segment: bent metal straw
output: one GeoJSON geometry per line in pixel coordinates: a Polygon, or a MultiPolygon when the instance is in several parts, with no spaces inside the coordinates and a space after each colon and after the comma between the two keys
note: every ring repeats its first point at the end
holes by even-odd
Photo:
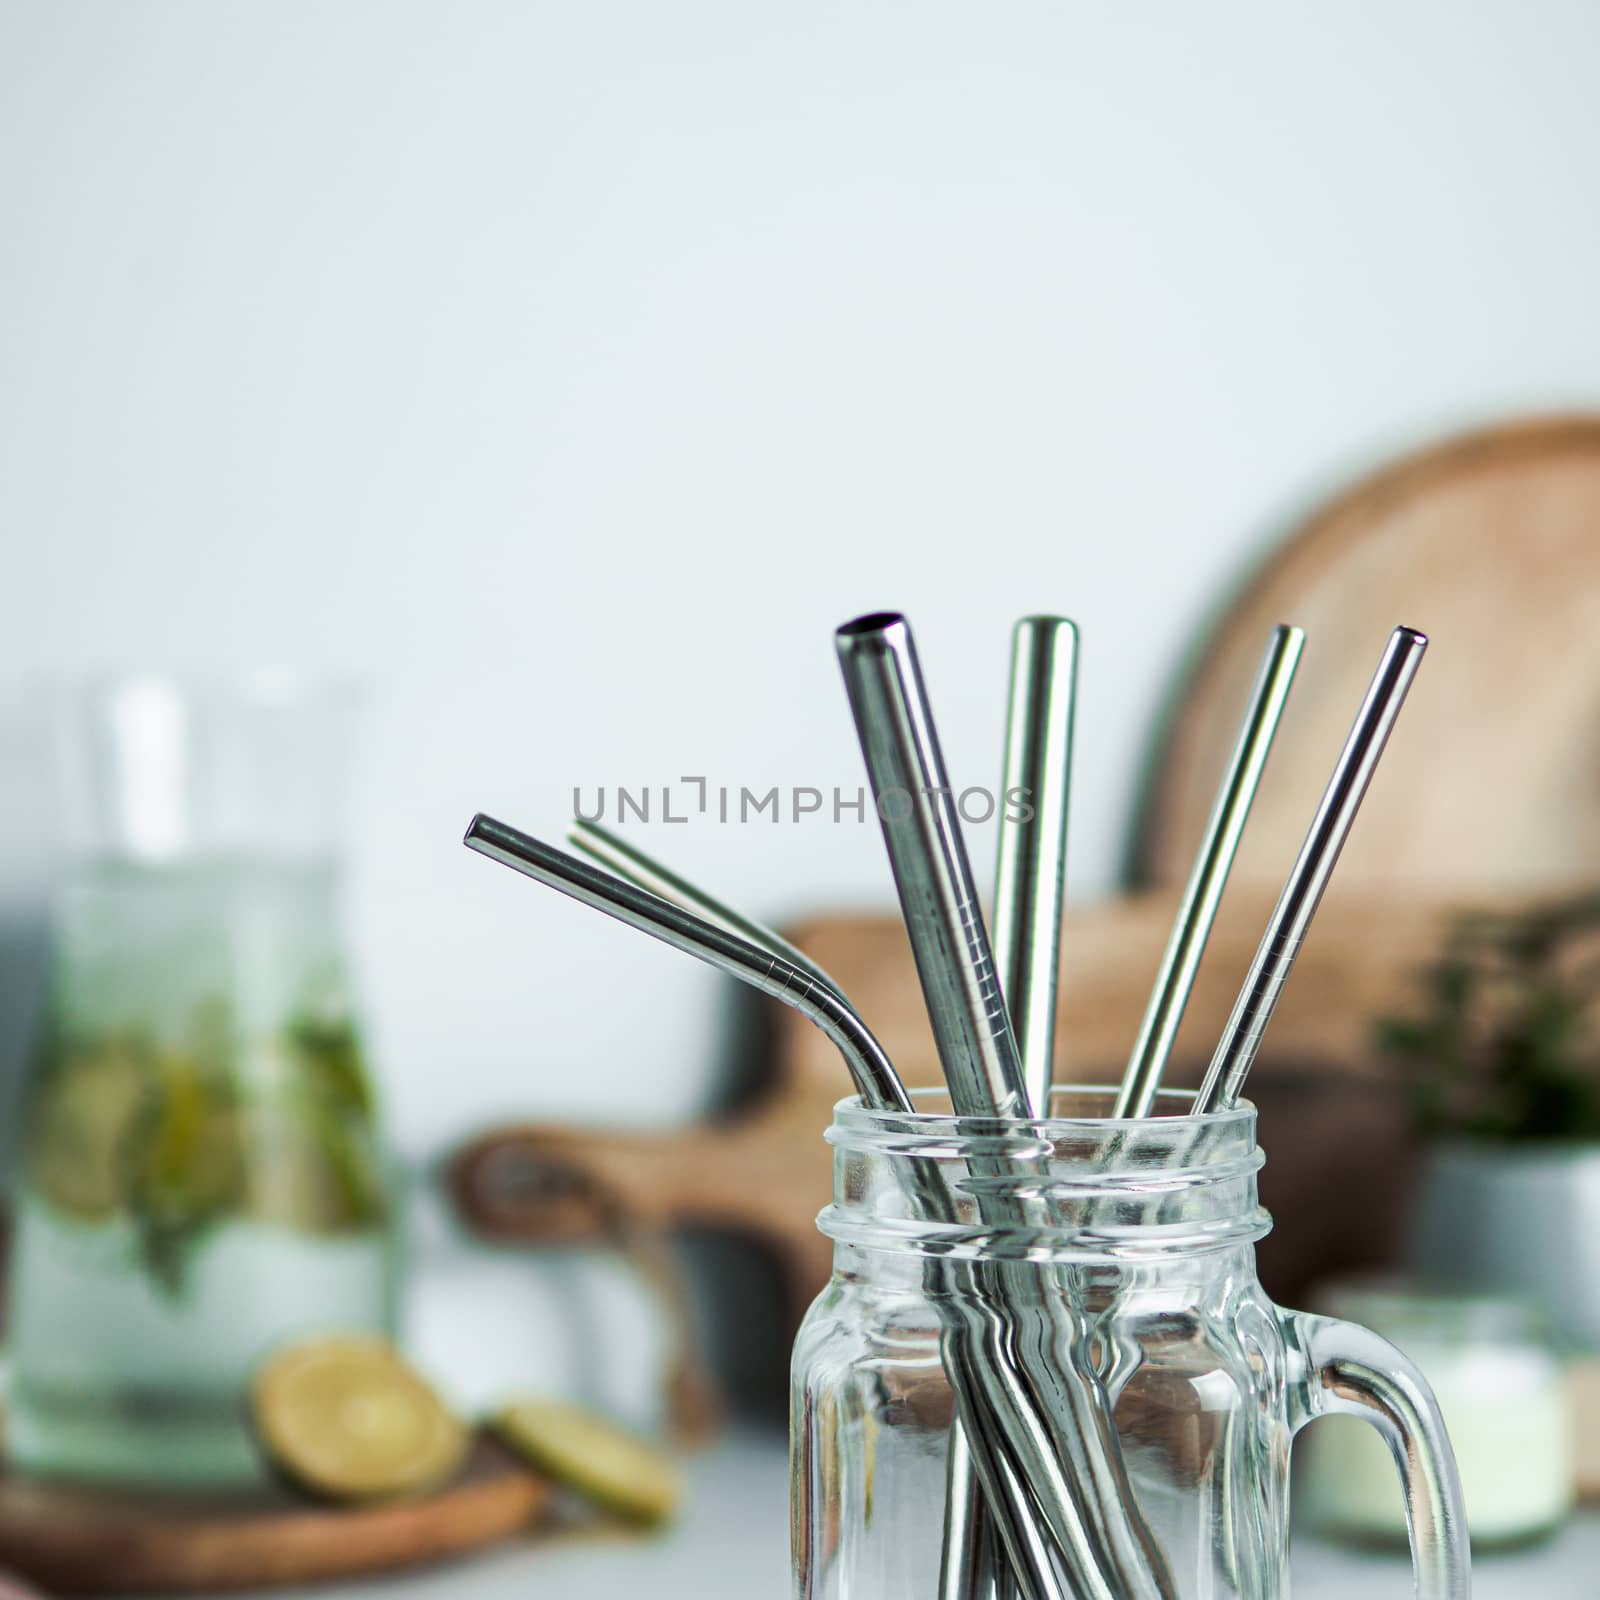
{"type": "MultiPolygon", "coordinates": [[[[962,1116],[1016,1118],[1029,1110],[1020,1057],[1007,1015],[909,625],[898,613],[875,613],[842,626],[836,633],[837,651],[934,1035],[956,1112],[962,1116]]],[[[1133,1495],[1103,1392],[1084,1363],[1071,1360],[1028,1374],[1037,1409],[1006,1429],[1010,1447],[1063,1463],[1072,1497],[1040,1509],[1080,1600],[1150,1600],[1171,1595],[1174,1589],[1133,1495]]],[[[964,1336],[946,1326],[947,1370],[971,1357],[964,1336]]],[[[1082,1329],[1064,1326],[1058,1346],[1070,1355],[1082,1345],[1082,1329]]],[[[1008,1368],[1002,1361],[979,1363],[985,1369],[1008,1368]]],[[[1007,1544],[1014,1564],[1020,1553],[1007,1544]]]]}
{"type": "Polygon", "coordinates": [[[1115,1118],[1141,1118],[1148,1115],[1165,1071],[1283,710],[1304,644],[1304,632],[1296,626],[1276,626],[1262,661],[1246,715],[1219,790],[1112,1113],[1115,1118]]]}
{"type": "MultiPolygon", "coordinates": [[[[785,1002],[819,1026],[841,1052],[864,1102],[877,1109],[911,1111],[911,1101],[881,1046],[825,974],[809,962],[805,971],[769,947],[731,932],[686,907],[614,877],[482,813],[471,822],[464,839],[467,847],[657,938],[785,1002]]],[[[1037,1521],[1036,1506],[1069,1506],[1073,1494],[1023,1378],[1005,1358],[980,1363],[964,1357],[952,1361],[947,1371],[963,1423],[975,1439],[974,1462],[1027,1600],[1065,1600],[1037,1521]]],[[[630,866],[700,905],[712,906],[766,940],[767,930],[717,903],[636,851],[630,866]]],[[[982,1307],[969,1313],[980,1343],[1000,1350],[1005,1334],[998,1315],[982,1307]]],[[[934,1220],[953,1220],[946,1195],[930,1181],[920,1186],[917,1198],[934,1220]]]]}
{"type": "MultiPolygon", "coordinates": [[[[1018,1466],[1010,1457],[1009,1435],[1024,1430],[1037,1434],[1029,1415],[1034,1404],[1019,1376],[1011,1370],[1003,1320],[985,1307],[971,1318],[977,1335],[971,1346],[954,1340],[948,1357],[956,1368],[951,1381],[984,1396],[985,1406],[960,1412],[970,1421],[952,1429],[950,1447],[957,1494],[963,1497],[963,1533],[971,1522],[971,1540],[957,1533],[955,1564],[946,1561],[946,1572],[966,1571],[969,1559],[983,1563],[966,1573],[967,1587],[950,1590],[951,1595],[984,1595],[1008,1573],[1002,1552],[1016,1544],[1024,1552],[1016,1561],[1024,1575],[1019,1585],[1028,1596],[1058,1594],[1051,1564],[1018,1466]],[[1000,1520],[977,1512],[988,1484],[1007,1506],[1000,1520]],[[968,1425],[988,1459],[981,1467],[968,1443],[968,1425]],[[995,1352],[989,1365],[974,1360],[973,1349],[991,1348],[995,1352]]],[[[568,830],[573,843],[609,865],[630,882],[790,960],[833,990],[847,1007],[851,1004],[830,975],[772,930],[725,905],[628,842],[585,819],[577,819],[568,830]]],[[[936,1214],[946,1209],[944,1196],[925,1192],[919,1196],[926,1211],[936,1214]]],[[[1057,1474],[1047,1492],[1064,1505],[1072,1498],[1057,1474]]]]}
{"type": "Polygon", "coordinates": [[[1298,857],[1286,881],[1196,1099],[1193,1110],[1199,1115],[1232,1108],[1238,1101],[1245,1080],[1368,787],[1428,643],[1424,634],[1404,626],[1395,628],[1338,759],[1298,857]]]}
{"type": "MultiPolygon", "coordinates": [[[[995,899],[994,953],[1007,1008],[1016,1036],[1031,1115],[1050,1116],[1061,918],[1064,896],[1078,640],[1076,624],[1058,616],[1030,616],[1016,623],[1013,633],[995,899]]],[[[985,1600],[993,1593],[1012,1593],[995,1529],[988,1519],[964,1433],[953,1428],[949,1442],[939,1600],[985,1600]]]]}
{"type": "Polygon", "coordinates": [[[729,933],[771,951],[833,990],[853,1012],[856,1008],[832,977],[796,946],[770,928],[743,915],[679,875],[615,833],[586,818],[577,818],[568,827],[570,844],[632,884],[707,921],[729,933]]]}
{"type": "MultiPolygon", "coordinates": [[[[1001,1514],[1009,1533],[1002,1542],[1021,1551],[1016,1563],[1025,1576],[1021,1584],[1028,1597],[1052,1597],[1061,1593],[1019,1467],[1009,1456],[1007,1429],[1018,1425],[1001,1419],[1021,1416],[1031,1401],[1010,1372],[1002,1376],[996,1389],[997,1375],[955,1355],[960,1364],[951,1378],[953,1387],[964,1386],[984,1394],[985,1403],[969,1410],[971,1426],[987,1459],[981,1473],[962,1427],[952,1429],[952,1450],[962,1440],[962,1458],[970,1478],[969,1499],[977,1505],[979,1479],[992,1486],[1006,1508],[1001,1514]]],[[[576,819],[568,830],[572,843],[611,866],[626,880],[804,967],[853,1011],[854,1007],[827,972],[774,931],[727,906],[636,847],[586,819],[576,819]]],[[[946,1198],[929,1186],[918,1197],[930,1215],[947,1214],[946,1198]]],[[[983,1336],[1004,1335],[998,1317],[983,1315],[977,1319],[983,1336]]],[[[1045,1491],[1064,1501],[1069,1497],[1065,1485],[1058,1481],[1045,1491]]]]}
{"type": "Polygon", "coordinates": [[[913,1104],[885,1052],[852,1009],[831,986],[770,950],[727,931],[682,908],[619,879],[482,813],[473,818],[462,841],[468,848],[702,960],[800,1011],[829,1037],[843,1055],[858,1092],[870,1106],[910,1112],[913,1104]]]}

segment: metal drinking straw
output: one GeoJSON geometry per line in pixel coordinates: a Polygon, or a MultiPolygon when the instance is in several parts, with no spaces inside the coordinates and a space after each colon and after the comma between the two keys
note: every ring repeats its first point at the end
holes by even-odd
{"type": "MultiPolygon", "coordinates": [[[[959,1116],[1015,1118],[1029,1111],[1019,1054],[1002,997],[909,625],[898,613],[876,613],[847,624],[836,632],[837,650],[941,1062],[959,1116]]],[[[1134,1500],[1108,1409],[1081,1367],[1029,1373],[1038,1409],[1009,1419],[1006,1438],[1013,1452],[1036,1463],[1060,1462],[1074,1494],[1069,1501],[1039,1508],[1081,1600],[1136,1600],[1172,1594],[1171,1582],[1134,1500]]],[[[946,1346],[957,1345],[947,1369],[967,1357],[947,1327],[946,1346]]],[[[1062,1330],[1068,1354],[1081,1343],[1078,1329],[1062,1330]]],[[[1006,1542],[1014,1566],[1021,1554],[1006,1542]]],[[[1044,1226],[1049,1214],[1034,1204],[1044,1226]]]]}
{"type": "Polygon", "coordinates": [[[1258,787],[1304,645],[1304,632],[1296,626],[1276,626],[1262,661],[1243,724],[1222,781],[1111,1115],[1117,1118],[1141,1118],[1149,1115],[1179,1029],[1253,800],[1258,787]]]}
{"type": "MultiPolygon", "coordinates": [[[[1048,1118],[1051,1107],[1057,983],[1070,791],[1078,632],[1072,621],[1052,615],[1020,619],[1013,631],[995,903],[994,954],[1007,1007],[1016,1034],[1030,1114],[1048,1118]]],[[[964,1433],[953,1429],[948,1451],[940,1600],[978,1600],[1010,1587],[996,1532],[988,1519],[964,1433]]]]}
{"type": "MultiPolygon", "coordinates": [[[[1426,648],[1426,636],[1402,626],[1394,630],[1321,799],[1309,831],[1278,900],[1194,1104],[1192,1114],[1208,1114],[1235,1106],[1270,1020],[1426,648]]],[[[1185,1162],[1195,1146],[1192,1138],[1179,1160],[1185,1162]]],[[[1223,1485],[1224,1498],[1231,1498],[1235,1485],[1223,1485]]],[[[1228,1560],[1237,1563],[1240,1554],[1229,1549],[1228,1560]]],[[[1227,1514],[1223,1526],[1233,1528],[1235,1519],[1227,1514]]],[[[1239,1426],[1238,1417],[1229,1417],[1227,1427],[1239,1426]]]]}
{"type": "Polygon", "coordinates": [[[1427,636],[1408,627],[1395,628],[1320,802],[1309,831],[1278,900],[1194,1104],[1194,1113],[1203,1114],[1235,1106],[1266,1029],[1426,649],[1427,636]]]}
{"type": "Polygon", "coordinates": [[[1020,1118],[1030,1114],[1020,1057],[1007,1013],[909,627],[901,615],[880,612],[849,622],[835,633],[838,654],[938,1051],[957,1115],[1020,1118]]]}
{"type": "MultiPolygon", "coordinates": [[[[952,1387],[958,1390],[957,1413],[966,1420],[952,1430],[951,1460],[958,1459],[964,1477],[958,1488],[970,1509],[983,1505],[986,1491],[1001,1496],[1008,1533],[1002,1536],[988,1512],[975,1528],[971,1550],[985,1562],[983,1583],[992,1583],[1008,1572],[1003,1551],[1018,1540],[1025,1549],[1023,1591],[1031,1597],[1058,1595],[1054,1573],[1021,1469],[1010,1457],[1009,1435],[1019,1429],[1033,1429],[1032,1401],[1003,1344],[1004,1324],[983,1306],[970,1315],[969,1340],[952,1341],[952,1387]],[[989,1365],[975,1361],[972,1350],[996,1346],[989,1365]],[[962,1406],[960,1389],[971,1390],[980,1403],[962,1406]],[[976,1451],[967,1443],[969,1430],[978,1440],[976,1451]]],[[[575,820],[568,832],[573,842],[638,886],[805,967],[822,984],[831,989],[847,1007],[851,1004],[830,975],[772,930],[726,905],[633,845],[586,819],[575,820]]],[[[926,1184],[918,1190],[918,1200],[928,1215],[948,1215],[947,1198],[926,1184]]],[[[1070,1505],[1071,1493],[1058,1475],[1047,1493],[1070,1505]]],[[[953,1594],[978,1596],[987,1589],[955,1589],[953,1594]]],[[[952,1315],[952,1301],[941,1302],[942,1314],[952,1315]]]]}
{"type": "MultiPolygon", "coordinates": [[[[911,1101],[881,1046],[826,975],[809,962],[805,972],[766,943],[785,945],[775,934],[717,902],[638,851],[630,851],[629,867],[690,903],[712,907],[760,937],[752,941],[719,926],[688,907],[614,877],[481,813],[470,824],[464,842],[469,848],[657,938],[789,1004],[823,1029],[841,1052],[864,1102],[878,1110],[910,1111],[911,1101]]],[[[978,1441],[973,1460],[1027,1600],[1066,1600],[1036,1520],[1036,1503],[1069,1505],[1073,1494],[1057,1458],[1047,1448],[1013,1460],[1012,1440],[1031,1427],[1038,1434],[1033,1398],[1004,1354],[988,1366],[956,1361],[948,1372],[960,1414],[978,1441]]],[[[934,1181],[913,1177],[918,1199],[932,1221],[955,1221],[947,1196],[934,1181]]],[[[981,1308],[969,1314],[985,1335],[996,1319],[981,1308]]]]}
{"type": "Polygon", "coordinates": [[[790,1005],[818,1026],[838,1048],[865,1103],[876,1108],[912,1111],[912,1102],[885,1052],[849,1005],[828,985],[773,951],[716,926],[697,915],[619,879],[486,815],[475,815],[462,841],[472,850],[574,898],[703,961],[790,1005]]]}
{"type": "Polygon", "coordinates": [[[1007,1009],[1016,1036],[1031,1115],[1050,1116],[1061,922],[1064,897],[1079,630],[1070,620],[1051,616],[1033,616],[1020,620],[1014,628],[1002,788],[993,944],[1007,1009]]]}
{"type": "Polygon", "coordinates": [[[832,990],[846,1006],[856,1009],[832,977],[796,946],[764,924],[752,920],[669,869],[630,842],[587,818],[577,818],[569,825],[568,837],[573,846],[636,886],[694,914],[729,933],[775,953],[832,990]]]}

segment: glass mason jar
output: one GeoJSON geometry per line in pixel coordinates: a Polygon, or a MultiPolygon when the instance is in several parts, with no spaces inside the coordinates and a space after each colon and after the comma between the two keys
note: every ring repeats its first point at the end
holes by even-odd
{"type": "Polygon", "coordinates": [[[867,1111],[855,1100],[841,1102],[828,1137],[835,1150],[835,1194],[818,1223],[835,1244],[835,1272],[798,1332],[791,1374],[793,1592],[806,1600],[925,1600],[940,1593],[942,1527],[953,1404],[941,1354],[985,1313],[971,1286],[1003,1287],[1003,1337],[1035,1397],[1047,1397],[1072,1362],[1058,1339],[1086,1338],[1077,1360],[1099,1374],[1131,1490],[1132,1508],[1157,1552],[1160,1586],[1171,1600],[1281,1600],[1288,1595],[1289,1444],[1303,1425],[1332,1412],[1364,1417],[1385,1438],[1406,1487],[1419,1597],[1464,1600],[1470,1584],[1459,1484],[1438,1411],[1418,1371],[1388,1343],[1353,1324],[1276,1308],[1257,1283],[1253,1247],[1271,1226],[1256,1197],[1255,1111],[1249,1106],[1199,1119],[1179,1114],[1193,1097],[1167,1092],[1152,1119],[1108,1121],[1112,1090],[1062,1091],[1050,1121],[999,1124],[939,1114],[947,1095],[919,1094],[917,1115],[867,1111]]]}
{"type": "Polygon", "coordinates": [[[355,1022],[337,919],[335,831],[350,697],[333,689],[268,682],[230,689],[147,678],[115,680],[61,696],[55,708],[67,849],[54,913],[44,1027],[26,1102],[10,1292],[8,1456],[26,1471],[201,1487],[249,1485],[267,1477],[244,1420],[247,1381],[264,1352],[285,1339],[324,1330],[389,1332],[393,1299],[390,1214],[372,1090],[355,1022]]]}

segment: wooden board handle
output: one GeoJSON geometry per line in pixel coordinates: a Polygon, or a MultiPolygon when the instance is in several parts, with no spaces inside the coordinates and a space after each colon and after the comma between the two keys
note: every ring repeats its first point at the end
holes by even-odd
{"type": "Polygon", "coordinates": [[[663,1228],[703,1215],[732,1215],[732,1196],[719,1195],[717,1138],[703,1131],[687,1130],[658,1135],[594,1133],[536,1125],[514,1125],[492,1130],[469,1142],[452,1160],[448,1174],[449,1189],[461,1216],[479,1235],[499,1241],[557,1244],[591,1243],[614,1238],[622,1218],[632,1225],[663,1228]]]}
{"type": "Polygon", "coordinates": [[[687,1288],[665,1237],[669,1226],[693,1219],[708,1198],[707,1174],[716,1171],[715,1135],[700,1133],[670,1135],[593,1135],[531,1125],[491,1131],[466,1146],[452,1161],[447,1181],[460,1216],[478,1235],[501,1242],[590,1246],[618,1250],[658,1296],[671,1331],[665,1374],[670,1428],[681,1444],[701,1443],[717,1429],[723,1413],[719,1397],[696,1352],[687,1288]]]}

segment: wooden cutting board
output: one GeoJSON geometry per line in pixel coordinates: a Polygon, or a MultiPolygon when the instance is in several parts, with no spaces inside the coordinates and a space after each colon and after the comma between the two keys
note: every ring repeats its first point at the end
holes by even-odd
{"type": "Polygon", "coordinates": [[[76,1488],[0,1473],[0,1563],[56,1594],[175,1594],[310,1583],[427,1564],[511,1537],[535,1524],[551,1498],[550,1484],[483,1435],[457,1481],[430,1495],[367,1507],[335,1508],[308,1503],[285,1492],[229,1500],[76,1488]]]}
{"type": "MultiPolygon", "coordinates": [[[[1181,673],[1156,747],[1133,850],[1135,894],[1070,915],[1064,940],[1059,1071],[1080,1081],[1118,1078],[1269,629],[1280,620],[1307,628],[1307,652],[1177,1049],[1169,1081],[1192,1082],[1204,1065],[1391,627],[1403,621],[1433,636],[1429,654],[1251,1081],[1273,1156],[1263,1189],[1281,1227],[1263,1251],[1263,1273],[1279,1295],[1292,1296],[1310,1275],[1369,1264],[1391,1228],[1405,1157],[1395,1087],[1372,1067],[1368,1045],[1371,1017],[1405,1003],[1408,972],[1433,950],[1445,919],[1463,899],[1506,899],[1596,876],[1600,863],[1600,627],[1587,626],[1600,604],[1600,418],[1564,418],[1502,427],[1430,449],[1378,472],[1309,517],[1228,601],[1181,673]]],[[[498,1130],[463,1151],[453,1174],[463,1214],[485,1234],[503,1240],[577,1240],[597,1235],[605,1196],[659,1227],[712,1226],[757,1239],[782,1266],[796,1315],[827,1275],[829,1249],[813,1222],[829,1191],[829,1152],[820,1137],[848,1083],[831,1046],[791,1012],[778,1006],[765,1092],[734,1114],[671,1134],[626,1136],[541,1127],[498,1130]]],[[[908,949],[897,917],[820,918],[793,932],[853,996],[909,1082],[937,1082],[937,1066],[908,949]]]]}
{"type": "Polygon", "coordinates": [[[1158,744],[1136,847],[1136,882],[1181,883],[1269,630],[1278,621],[1299,623],[1309,637],[1265,784],[1235,865],[1235,883],[1280,884],[1390,628],[1403,622],[1429,633],[1431,647],[1339,869],[1335,891],[1465,893],[1558,887],[1600,871],[1600,417],[1572,417],[1514,424],[1454,440],[1395,463],[1333,499],[1269,556],[1228,603],[1180,679],[1166,729],[1158,744]]]}

